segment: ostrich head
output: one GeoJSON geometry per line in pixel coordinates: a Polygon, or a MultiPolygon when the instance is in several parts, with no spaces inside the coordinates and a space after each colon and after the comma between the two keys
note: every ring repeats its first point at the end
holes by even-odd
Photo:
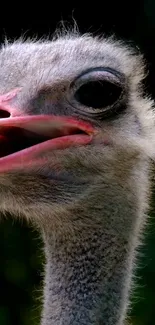
{"type": "Polygon", "coordinates": [[[42,318],[41,325],[121,325],[125,318],[136,250],[146,217],[148,203],[150,180],[150,160],[154,155],[154,119],[153,102],[143,94],[142,83],[144,76],[144,65],[142,57],[115,39],[100,39],[89,36],[67,35],[51,41],[19,41],[3,46],[0,52],[0,145],[0,209],[3,215],[8,211],[14,216],[22,217],[31,221],[41,232],[44,240],[46,261],[42,318]]]}

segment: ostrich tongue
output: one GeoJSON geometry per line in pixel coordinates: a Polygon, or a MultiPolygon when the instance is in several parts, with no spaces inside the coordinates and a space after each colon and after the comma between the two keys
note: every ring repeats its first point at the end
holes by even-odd
{"type": "Polygon", "coordinates": [[[36,116],[30,116],[16,117],[4,118],[0,120],[0,172],[5,166],[5,164],[12,166],[12,164],[21,164],[21,157],[23,162],[29,161],[36,158],[40,153],[46,152],[49,150],[59,149],[63,149],[72,146],[85,145],[91,142],[94,129],[89,123],[77,120],[70,117],[66,117],[47,115],[38,115],[36,116]]]}

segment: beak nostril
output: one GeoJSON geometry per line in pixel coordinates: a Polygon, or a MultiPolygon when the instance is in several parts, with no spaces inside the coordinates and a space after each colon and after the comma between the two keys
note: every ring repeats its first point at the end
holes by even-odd
{"type": "Polygon", "coordinates": [[[11,114],[7,111],[5,110],[0,109],[0,119],[5,118],[9,118],[11,114]]]}

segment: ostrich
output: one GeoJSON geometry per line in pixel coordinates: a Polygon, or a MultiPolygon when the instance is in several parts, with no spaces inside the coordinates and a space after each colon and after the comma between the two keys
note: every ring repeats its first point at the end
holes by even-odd
{"type": "Polygon", "coordinates": [[[0,51],[0,141],[1,145],[0,158],[0,209],[2,216],[8,212],[14,217],[24,218],[32,223],[41,233],[43,239],[46,262],[45,269],[41,325],[121,325],[125,322],[130,299],[130,292],[136,259],[136,255],[146,223],[149,204],[152,163],[154,156],[155,135],[153,101],[144,93],[142,83],[145,76],[145,65],[142,55],[113,38],[100,38],[89,35],[81,35],[68,33],[50,41],[22,40],[4,44],[0,51]]]}

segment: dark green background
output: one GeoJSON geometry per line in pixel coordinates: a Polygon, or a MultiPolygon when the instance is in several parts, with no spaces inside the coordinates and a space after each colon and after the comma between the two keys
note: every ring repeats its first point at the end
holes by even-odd
{"type": "MultiPolygon", "coordinates": [[[[39,36],[52,34],[56,27],[58,22],[62,19],[70,21],[72,16],[77,20],[81,32],[85,32],[90,31],[100,35],[103,31],[107,35],[114,33],[133,45],[136,44],[144,54],[148,62],[149,74],[146,81],[146,88],[152,95],[155,99],[155,1],[151,0],[143,1],[138,1],[124,1],[121,5],[121,1],[104,1],[97,3],[90,4],[85,8],[81,5],[72,2],[72,5],[64,4],[59,5],[54,3],[54,7],[49,8],[49,4],[45,2],[39,6],[33,11],[30,5],[22,2],[22,7],[13,3],[12,7],[6,3],[6,8],[1,9],[0,32],[0,41],[3,41],[5,35],[11,38],[18,37],[24,33],[28,36],[37,35],[39,36]]],[[[41,250],[42,244],[38,233],[24,223],[15,222],[9,218],[0,222],[0,255],[1,259],[0,276],[0,325],[38,325],[40,317],[40,298],[42,294],[41,288],[42,276],[42,265],[44,258],[41,250]]],[[[142,249],[137,274],[137,281],[135,293],[133,299],[133,306],[131,314],[131,320],[134,325],[155,325],[155,193],[153,193],[150,223],[145,238],[145,243],[142,249]]]]}

